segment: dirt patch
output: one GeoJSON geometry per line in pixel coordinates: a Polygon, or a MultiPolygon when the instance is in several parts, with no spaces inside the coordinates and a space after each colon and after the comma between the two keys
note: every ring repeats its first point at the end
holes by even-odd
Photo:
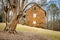
{"type": "Polygon", "coordinates": [[[12,34],[4,32],[0,32],[0,40],[54,40],[52,39],[47,37],[47,36],[36,34],[28,32],[19,32],[15,34],[12,34]]]}

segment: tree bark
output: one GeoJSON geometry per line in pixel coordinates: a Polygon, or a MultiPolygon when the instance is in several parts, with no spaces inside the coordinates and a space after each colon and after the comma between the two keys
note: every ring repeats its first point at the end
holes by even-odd
{"type": "MultiPolygon", "coordinates": [[[[13,17],[10,23],[9,23],[9,25],[5,27],[5,29],[4,30],[11,33],[14,33],[19,19],[21,17],[23,12],[22,10],[20,10],[20,6],[19,6],[20,4],[18,4],[19,3],[19,0],[17,4],[14,4],[14,6],[11,9],[13,11],[13,17]],[[17,15],[17,12],[18,12],[18,15],[17,15]],[[16,5],[18,5],[16,6],[16,5]],[[18,11],[17,10],[18,10],[18,11]]],[[[6,20],[6,24],[7,24],[7,20],[6,20]]],[[[8,16],[6,15],[6,17],[8,16]]],[[[14,3],[15,3],[16,1],[14,3]]],[[[7,18],[6,19],[7,19],[7,18]]]]}

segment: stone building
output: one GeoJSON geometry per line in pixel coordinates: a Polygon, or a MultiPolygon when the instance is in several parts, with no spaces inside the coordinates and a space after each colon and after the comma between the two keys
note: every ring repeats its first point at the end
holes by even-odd
{"type": "Polygon", "coordinates": [[[46,12],[38,5],[34,5],[30,7],[30,8],[25,11],[25,15],[26,13],[25,18],[25,24],[31,26],[40,27],[44,28],[46,24],[46,12]]]}

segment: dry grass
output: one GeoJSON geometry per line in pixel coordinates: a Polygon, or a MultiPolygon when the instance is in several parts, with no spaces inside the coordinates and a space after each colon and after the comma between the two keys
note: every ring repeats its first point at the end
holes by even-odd
{"type": "Polygon", "coordinates": [[[41,35],[42,35],[42,34],[47,36],[51,38],[53,38],[57,40],[60,40],[60,32],[56,31],[49,30],[45,29],[38,28],[26,26],[27,25],[22,25],[18,24],[16,30],[18,30],[30,32],[37,33],[41,35]]]}
{"type": "MultiPolygon", "coordinates": [[[[55,31],[44,29],[39,28],[31,27],[24,25],[18,24],[16,30],[20,31],[29,32],[38,33],[36,34],[44,35],[53,39],[60,40],[60,32],[56,31],[55,31]]],[[[1,29],[0,27],[1,30],[4,29],[5,24],[4,23],[0,23],[0,25],[1,29]]]]}

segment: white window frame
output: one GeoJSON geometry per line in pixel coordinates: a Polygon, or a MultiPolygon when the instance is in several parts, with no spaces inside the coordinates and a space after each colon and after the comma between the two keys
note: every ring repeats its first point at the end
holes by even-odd
{"type": "Polygon", "coordinates": [[[35,17],[37,16],[35,12],[33,15],[33,18],[37,18],[35,17]]]}
{"type": "Polygon", "coordinates": [[[38,22],[34,21],[33,20],[33,24],[36,24],[38,22]]]}

